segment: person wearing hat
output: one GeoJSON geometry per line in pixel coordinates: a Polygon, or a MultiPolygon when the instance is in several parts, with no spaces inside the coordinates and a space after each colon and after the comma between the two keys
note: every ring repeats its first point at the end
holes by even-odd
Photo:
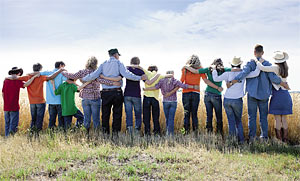
{"type": "MultiPolygon", "coordinates": [[[[111,109],[113,109],[113,120],[112,127],[113,133],[117,135],[117,133],[121,131],[122,116],[123,100],[124,102],[123,92],[121,88],[122,84],[122,79],[121,82],[121,86],[109,85],[103,85],[101,94],[102,100],[102,125],[104,133],[110,134],[109,123],[110,116],[111,112],[111,109]]],[[[141,76],[137,76],[132,73],[125,67],[123,63],[119,61],[119,56],[121,56],[117,49],[111,49],[108,51],[110,58],[101,64],[98,69],[82,78],[83,81],[90,81],[94,80],[103,74],[103,76],[108,77],[115,77],[122,76],[128,79],[137,81],[146,79],[145,75],[141,76]]]]}
{"type": "MultiPolygon", "coordinates": [[[[20,88],[24,88],[29,86],[36,77],[39,77],[39,73],[29,79],[26,83],[20,80],[13,80],[5,79],[3,84],[2,93],[3,98],[4,102],[4,107],[5,127],[5,136],[13,135],[13,134],[17,132],[19,119],[19,108],[20,110],[19,101],[19,96],[20,88]]],[[[23,68],[14,67],[7,73],[11,76],[9,77],[21,76],[23,73],[23,68]]]]}
{"type": "MultiPolygon", "coordinates": [[[[228,121],[229,135],[233,138],[237,136],[239,143],[244,143],[244,137],[242,121],[243,103],[243,98],[245,94],[244,87],[245,83],[245,79],[242,80],[242,81],[227,89],[224,95],[224,106],[228,121]]],[[[231,72],[225,72],[219,76],[214,65],[212,75],[213,76],[213,80],[216,82],[226,81],[227,82],[232,81],[241,71],[241,66],[242,62],[240,57],[234,57],[232,61],[230,62],[231,66],[231,72]]],[[[260,70],[257,68],[246,76],[246,78],[251,78],[259,76],[260,70]]]]}
{"type": "MultiPolygon", "coordinates": [[[[268,104],[272,89],[272,83],[276,84],[280,84],[285,87],[288,87],[287,83],[284,83],[275,73],[271,72],[262,72],[257,77],[251,78],[246,79],[246,91],[248,92],[247,97],[248,110],[249,128],[249,141],[252,142],[256,139],[256,129],[257,109],[259,109],[260,115],[259,117],[260,121],[261,133],[260,137],[264,139],[268,139],[268,122],[267,118],[268,114],[268,104]]],[[[242,71],[229,83],[232,85],[245,79],[248,74],[256,69],[256,64],[255,60],[261,60],[264,53],[262,45],[256,45],[254,49],[254,54],[255,58],[250,60],[243,68],[242,71]]],[[[263,60],[263,66],[271,66],[272,64],[265,60],[263,60]]]]}
{"type": "MultiPolygon", "coordinates": [[[[280,140],[287,142],[288,136],[288,132],[287,115],[292,114],[292,107],[293,105],[291,97],[287,89],[281,85],[273,84],[272,92],[272,96],[269,105],[269,114],[273,114],[275,116],[275,120],[276,122],[275,127],[276,137],[280,140]]],[[[280,77],[283,82],[287,82],[288,72],[288,66],[286,61],[287,61],[289,57],[287,53],[285,52],[280,51],[276,51],[273,56],[274,62],[277,65],[271,66],[266,66],[262,65],[263,61],[257,61],[257,66],[261,71],[268,72],[273,72],[278,76],[280,77]]]]}

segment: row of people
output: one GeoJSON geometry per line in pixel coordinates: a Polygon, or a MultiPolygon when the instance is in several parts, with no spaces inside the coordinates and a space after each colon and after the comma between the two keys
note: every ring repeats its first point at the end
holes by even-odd
{"type": "MultiPolygon", "coordinates": [[[[173,71],[168,71],[166,75],[160,75],[156,66],[151,66],[146,70],[139,66],[140,62],[138,57],[131,58],[130,66],[126,67],[119,60],[120,55],[117,49],[109,50],[110,59],[104,62],[97,69],[97,59],[93,56],[87,61],[86,68],[75,73],[64,72],[65,63],[61,62],[56,62],[54,71],[41,72],[41,64],[34,65],[34,73],[28,76],[20,77],[21,69],[14,68],[9,74],[13,75],[5,80],[3,85],[4,105],[13,104],[18,105],[18,92],[21,87],[25,87],[24,81],[32,79],[26,83],[30,104],[32,120],[31,128],[41,131],[45,109],[45,101],[43,97],[43,81],[48,81],[46,95],[49,114],[49,128],[55,127],[56,116],[58,116],[58,126],[65,128],[70,127],[72,116],[76,117],[78,126],[83,123],[86,129],[90,131],[91,118],[93,118],[93,126],[97,131],[100,126],[100,108],[102,104],[102,125],[104,133],[109,133],[109,119],[113,109],[113,122],[112,129],[114,133],[121,131],[122,108],[124,101],[126,116],[126,129],[131,133],[140,131],[142,122],[142,115],[145,128],[145,134],[150,134],[150,119],[152,114],[154,129],[154,134],[160,134],[159,113],[159,88],[163,96],[163,106],[166,120],[167,134],[174,134],[174,119],[177,106],[177,90],[183,87],[182,101],[184,109],[184,127],[186,132],[190,132],[190,117],[192,117],[192,128],[196,133],[198,129],[198,110],[200,98],[200,79],[202,78],[207,85],[204,98],[207,116],[206,127],[209,132],[213,132],[212,121],[213,109],[217,118],[217,132],[223,135],[222,106],[222,80],[226,80],[228,88],[224,96],[224,106],[228,118],[229,134],[234,136],[238,135],[239,142],[245,142],[241,120],[244,91],[244,85],[247,81],[246,89],[248,93],[249,135],[250,140],[254,140],[256,133],[256,112],[258,106],[260,111],[260,120],[262,131],[262,137],[268,138],[268,125],[267,118],[269,97],[274,83],[274,87],[270,110],[270,114],[275,114],[276,124],[276,134],[278,138],[287,138],[287,132],[286,115],[292,113],[292,102],[287,90],[288,86],[286,82],[287,72],[287,53],[276,52],[275,61],[279,66],[273,66],[262,58],[264,48],[258,44],[254,51],[255,59],[248,62],[245,67],[241,69],[242,61],[238,58],[234,58],[231,63],[232,68],[224,68],[221,58],[214,60],[211,66],[203,69],[197,55],[192,55],[182,70],[181,80],[175,80],[173,71]],[[74,94],[79,89],[84,113],[83,115],[75,105],[74,94]],[[145,80],[144,96],[142,104],[141,97],[140,80],[145,80]],[[289,100],[288,104],[278,107],[283,96],[289,100]],[[12,88],[16,90],[14,94],[16,99],[12,103],[8,95],[12,93],[12,88]],[[122,77],[126,77],[126,84],[124,96],[122,90],[122,77]],[[77,87],[74,82],[77,78],[84,82],[83,86],[77,87]],[[133,109],[135,114],[135,128],[133,128],[133,109]],[[104,84],[102,89],[100,92],[100,84],[104,84]],[[285,128],[281,136],[281,127],[285,128]],[[19,86],[14,85],[17,81],[19,86]]],[[[16,132],[16,121],[6,116],[19,109],[13,109],[4,106],[6,125],[6,135],[16,132]]]]}

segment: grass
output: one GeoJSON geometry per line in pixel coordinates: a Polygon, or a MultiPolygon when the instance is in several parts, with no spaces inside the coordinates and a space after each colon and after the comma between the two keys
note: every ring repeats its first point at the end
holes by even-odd
{"type": "Polygon", "coordinates": [[[46,132],[42,133],[38,139],[29,140],[27,136],[23,134],[18,134],[7,139],[0,138],[0,180],[20,179],[25,180],[46,180],[50,179],[63,180],[180,180],[238,180],[300,180],[300,149],[295,147],[278,142],[276,140],[262,141],[258,141],[253,144],[238,145],[228,140],[222,140],[222,138],[215,135],[208,135],[204,134],[196,135],[178,135],[172,138],[166,137],[137,137],[135,142],[131,142],[131,137],[125,134],[121,133],[118,139],[113,139],[92,135],[89,139],[83,134],[83,130],[79,130],[75,133],[66,135],[59,133],[54,136],[46,132]]]}

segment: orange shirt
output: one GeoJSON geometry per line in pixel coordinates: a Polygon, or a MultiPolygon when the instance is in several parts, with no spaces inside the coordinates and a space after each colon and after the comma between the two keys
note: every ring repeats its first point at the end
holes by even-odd
{"type": "MultiPolygon", "coordinates": [[[[45,103],[43,88],[43,85],[44,81],[47,81],[47,76],[40,76],[36,78],[33,81],[27,88],[28,96],[30,105],[31,104],[38,104],[45,103]]],[[[33,76],[23,76],[18,79],[20,80],[27,81],[33,76]]]]}
{"type": "MultiPolygon", "coordinates": [[[[202,79],[207,79],[207,78],[206,74],[195,74],[185,69],[183,71],[182,69],[181,82],[189,85],[199,85],[200,87],[200,80],[202,76],[202,79]]],[[[183,93],[194,92],[200,92],[200,90],[192,89],[183,89],[183,93]]]]}

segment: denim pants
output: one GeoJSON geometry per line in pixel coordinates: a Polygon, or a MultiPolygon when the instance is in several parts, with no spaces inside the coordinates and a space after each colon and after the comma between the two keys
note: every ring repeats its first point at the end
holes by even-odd
{"type": "Polygon", "coordinates": [[[100,128],[100,115],[101,99],[99,98],[94,100],[84,99],[82,101],[82,106],[84,114],[84,126],[87,130],[88,129],[90,128],[91,120],[92,117],[93,121],[93,125],[94,129],[96,129],[100,128]]]}
{"type": "Polygon", "coordinates": [[[177,107],[177,102],[163,102],[163,107],[166,121],[167,135],[174,135],[174,120],[177,107]]]}
{"type": "Polygon", "coordinates": [[[207,119],[206,120],[206,127],[208,132],[212,132],[213,130],[212,120],[213,118],[213,109],[215,112],[217,123],[217,133],[223,134],[223,130],[222,111],[222,100],[221,95],[215,94],[216,93],[205,92],[204,101],[206,108],[207,119]]]}
{"type": "Polygon", "coordinates": [[[55,124],[56,122],[56,116],[58,119],[58,127],[63,128],[64,128],[64,123],[62,115],[62,109],[61,104],[50,104],[48,105],[49,119],[49,123],[48,128],[52,128],[56,126],[55,124]]]}
{"type": "Polygon", "coordinates": [[[83,123],[84,117],[81,111],[80,110],[76,110],[78,111],[73,115],[68,116],[63,116],[64,121],[65,125],[64,127],[66,131],[68,129],[71,127],[72,121],[73,116],[77,119],[76,126],[76,127],[80,127],[83,123]]]}
{"type": "Polygon", "coordinates": [[[224,106],[228,121],[229,133],[229,135],[234,136],[238,136],[239,143],[240,142],[244,142],[244,137],[242,121],[243,102],[242,98],[236,99],[232,99],[224,98],[224,106]]]}
{"type": "Polygon", "coordinates": [[[44,103],[40,104],[30,104],[31,118],[32,116],[31,127],[32,131],[37,131],[37,132],[41,131],[43,126],[43,122],[45,110],[46,104],[44,103]]]}
{"type": "Polygon", "coordinates": [[[192,115],[192,127],[194,131],[198,130],[198,110],[200,99],[200,94],[195,92],[190,92],[186,93],[183,93],[182,96],[182,101],[184,109],[184,127],[186,132],[189,132],[190,128],[190,118],[192,115]]]}
{"type": "Polygon", "coordinates": [[[138,130],[142,129],[141,128],[141,121],[142,107],[141,98],[137,97],[126,96],[124,97],[124,101],[126,116],[126,127],[134,126],[133,125],[133,116],[132,112],[134,108],[135,118],[135,128],[138,130]]]}
{"type": "Polygon", "coordinates": [[[268,122],[267,118],[268,114],[268,103],[269,99],[261,100],[259,100],[253,97],[249,96],[249,94],[247,95],[248,111],[248,115],[249,123],[248,121],[249,131],[249,139],[252,140],[255,138],[256,134],[256,128],[257,110],[257,106],[259,110],[260,119],[261,135],[260,137],[264,138],[268,138],[268,122]]]}
{"type": "Polygon", "coordinates": [[[150,128],[151,110],[152,112],[152,116],[154,127],[154,134],[160,134],[160,127],[159,120],[160,112],[159,101],[154,98],[155,97],[150,97],[144,96],[143,103],[143,120],[145,127],[145,134],[150,135],[150,128]]]}
{"type": "Polygon", "coordinates": [[[19,111],[6,111],[4,112],[5,122],[5,136],[10,136],[8,135],[13,134],[17,132],[19,120],[19,111]]]}
{"type": "Polygon", "coordinates": [[[114,90],[110,91],[104,91],[101,93],[102,101],[102,118],[103,132],[109,134],[110,132],[109,123],[111,112],[112,109],[113,111],[113,115],[112,130],[114,133],[119,132],[121,131],[122,117],[123,104],[124,100],[123,92],[120,90],[114,90]]]}

